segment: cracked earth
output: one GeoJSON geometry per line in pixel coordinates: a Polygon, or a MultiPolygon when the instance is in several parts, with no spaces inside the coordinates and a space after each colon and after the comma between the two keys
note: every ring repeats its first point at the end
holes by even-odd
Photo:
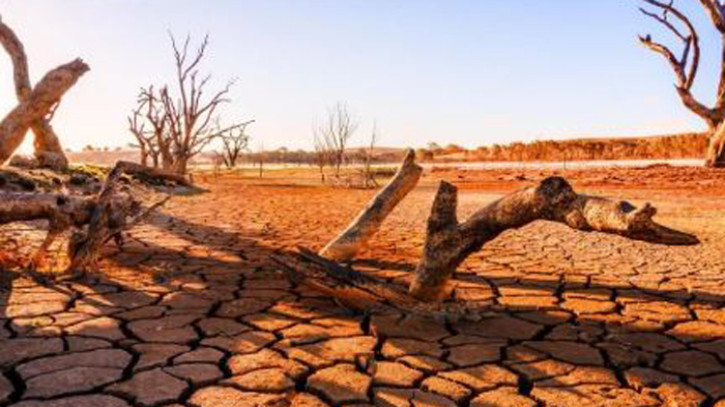
{"type": "MultiPolygon", "coordinates": [[[[22,407],[159,406],[304,406],[371,405],[397,407],[496,406],[725,406],[725,205],[714,198],[649,191],[604,191],[640,203],[647,199],[660,208],[658,220],[698,235],[704,243],[691,247],[664,247],[596,233],[576,232],[556,223],[538,222],[500,236],[466,261],[455,276],[455,297],[489,307],[474,320],[450,323],[403,315],[358,315],[311,290],[291,284],[269,258],[271,253],[304,245],[317,250],[347,224],[374,192],[321,188],[270,180],[264,182],[228,177],[209,182],[210,194],[176,198],[148,223],[132,230],[122,252],[109,245],[99,275],[90,282],[70,282],[41,285],[21,275],[10,278],[0,296],[0,404],[22,407]]],[[[398,284],[406,284],[421,250],[424,225],[434,193],[430,180],[414,191],[391,216],[355,267],[398,284]]],[[[21,253],[40,243],[44,234],[33,225],[4,227],[2,250],[21,253]]],[[[500,196],[499,191],[464,189],[459,200],[462,217],[500,196]]]]}

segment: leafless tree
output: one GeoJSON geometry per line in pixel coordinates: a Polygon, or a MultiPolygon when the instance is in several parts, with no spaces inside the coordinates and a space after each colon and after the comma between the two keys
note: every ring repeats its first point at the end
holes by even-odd
{"type": "Polygon", "coordinates": [[[151,163],[154,168],[158,168],[158,150],[155,138],[155,133],[146,129],[146,122],[142,110],[143,106],[138,106],[127,118],[129,127],[129,131],[133,134],[137,141],[137,144],[131,144],[132,147],[140,148],[140,161],[142,165],[147,166],[149,165],[148,159],[151,158],[151,163]]]}
{"type": "Polygon", "coordinates": [[[264,145],[261,141],[258,145],[258,151],[256,155],[259,171],[259,178],[263,178],[263,170],[264,164],[266,160],[266,154],[264,150],[264,145]]]}
{"type": "Polygon", "coordinates": [[[313,156],[315,165],[317,166],[320,174],[322,184],[325,184],[325,167],[330,164],[331,158],[330,151],[327,144],[315,131],[314,134],[314,156],[313,156]]]}
{"type": "Polygon", "coordinates": [[[371,134],[369,147],[364,151],[364,159],[363,188],[374,188],[378,186],[374,173],[372,169],[372,162],[375,148],[377,141],[378,134],[377,129],[377,125],[374,125],[371,134]]]}
{"type": "Polygon", "coordinates": [[[190,48],[191,39],[188,35],[181,45],[170,35],[176,71],[176,86],[163,85],[157,90],[154,86],[142,87],[138,98],[137,115],[129,119],[130,123],[139,117],[142,112],[150,128],[145,151],[153,157],[156,153],[155,166],[160,159],[161,168],[165,171],[180,174],[186,174],[189,161],[198,154],[211,142],[217,138],[243,128],[249,123],[239,123],[224,127],[216,125],[220,122],[218,111],[220,106],[230,102],[228,97],[233,81],[228,82],[222,89],[208,94],[208,86],[212,75],[202,75],[200,68],[209,44],[208,35],[193,52],[190,48]]]}
{"type": "Polygon", "coordinates": [[[161,168],[165,171],[170,171],[173,169],[174,159],[171,148],[172,144],[168,131],[168,123],[169,119],[158,93],[152,85],[145,88],[141,88],[138,98],[138,105],[137,110],[143,114],[147,122],[150,126],[147,148],[147,152],[153,152],[152,156],[154,167],[158,167],[160,159],[161,168]]]}
{"type": "Polygon", "coordinates": [[[720,35],[722,44],[719,78],[719,83],[715,103],[710,107],[698,100],[692,93],[692,87],[695,81],[699,66],[701,49],[698,33],[688,16],[674,6],[674,0],[663,2],[656,0],[640,0],[649,8],[641,7],[640,11],[645,15],[657,21],[676,37],[682,44],[681,50],[678,55],[673,49],[652,39],[651,35],[639,36],[640,42],[649,49],[665,58],[674,72],[676,79],[675,88],[683,104],[691,111],[703,119],[709,127],[710,135],[708,150],[706,156],[706,165],[713,167],[725,167],[725,128],[723,124],[725,120],[725,5],[719,0],[699,0],[711,23],[720,35]]]}
{"type": "Polygon", "coordinates": [[[358,121],[350,112],[345,102],[338,102],[328,109],[327,115],[325,122],[316,129],[316,137],[324,143],[329,153],[330,163],[335,169],[335,175],[338,179],[340,175],[340,168],[344,164],[346,157],[346,148],[349,141],[357,129],[358,125],[358,121]]]}
{"type": "Polygon", "coordinates": [[[221,139],[223,145],[223,149],[221,153],[221,157],[225,166],[228,168],[232,168],[236,166],[237,162],[241,155],[247,148],[250,136],[246,134],[246,126],[254,122],[254,120],[251,120],[244,123],[242,123],[240,127],[233,127],[219,134],[219,138],[221,139]]]}

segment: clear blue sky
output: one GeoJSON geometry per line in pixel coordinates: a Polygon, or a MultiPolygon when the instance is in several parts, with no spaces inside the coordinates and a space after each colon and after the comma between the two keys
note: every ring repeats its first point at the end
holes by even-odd
{"type": "MultiPolygon", "coordinates": [[[[208,32],[212,38],[205,68],[214,74],[214,85],[222,85],[230,78],[239,78],[232,94],[234,102],[224,110],[226,121],[255,118],[257,122],[249,128],[256,145],[263,140],[265,147],[311,148],[311,125],[323,116],[327,105],[344,99],[362,120],[356,143],[364,143],[373,122],[377,120],[382,145],[423,146],[428,142],[456,143],[470,147],[521,140],[599,136],[630,136],[704,129],[703,124],[680,104],[673,88],[673,75],[663,60],[637,44],[636,34],[650,32],[662,38],[655,23],[638,14],[636,0],[526,0],[522,1],[386,0],[214,0],[3,0],[0,6],[1,17],[16,30],[26,46],[33,82],[54,66],[80,56],[92,67],[65,99],[52,122],[66,145],[76,150],[87,144],[117,146],[132,141],[124,119],[134,104],[139,86],[172,80],[173,67],[167,29],[181,36],[190,33],[198,39],[208,32]]],[[[705,23],[705,17],[695,0],[678,0],[702,28],[704,56],[696,92],[708,101],[712,100],[719,49],[717,36],[705,23]]],[[[8,59],[0,56],[0,107],[4,113],[15,104],[8,59]]]]}

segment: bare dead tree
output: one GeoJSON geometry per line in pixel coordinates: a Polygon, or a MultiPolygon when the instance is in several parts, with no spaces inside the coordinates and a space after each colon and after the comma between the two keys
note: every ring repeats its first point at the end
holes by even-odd
{"type": "Polygon", "coordinates": [[[656,0],[640,0],[650,8],[640,7],[642,13],[658,22],[676,37],[682,44],[681,50],[678,54],[670,47],[652,39],[651,35],[639,36],[640,42],[649,49],[665,58],[671,67],[676,77],[675,88],[684,106],[704,120],[709,127],[710,135],[708,150],[706,154],[706,166],[721,167],[725,166],[725,128],[722,124],[725,120],[725,7],[720,0],[699,0],[711,23],[720,35],[722,44],[719,78],[719,82],[714,106],[708,106],[696,98],[692,93],[692,88],[698,72],[701,51],[700,46],[700,38],[697,31],[688,16],[674,6],[674,0],[667,2],[663,2],[656,0]]]}
{"type": "Polygon", "coordinates": [[[168,121],[168,134],[174,161],[172,170],[179,174],[186,174],[189,160],[200,153],[210,142],[220,135],[232,129],[242,127],[244,124],[237,124],[221,129],[215,128],[212,124],[217,120],[217,109],[222,105],[231,101],[227,96],[234,81],[227,82],[227,86],[205,98],[211,75],[201,76],[200,64],[204,57],[209,43],[208,35],[205,37],[194,53],[190,53],[190,39],[188,35],[183,44],[179,45],[174,37],[170,34],[176,69],[177,84],[174,95],[170,86],[161,87],[160,96],[168,121]]]}
{"type": "Polygon", "coordinates": [[[322,184],[325,184],[326,179],[325,174],[325,167],[330,164],[331,160],[331,153],[326,142],[321,138],[317,131],[314,131],[314,156],[313,156],[315,164],[318,168],[320,175],[322,184]]]}
{"type": "Polygon", "coordinates": [[[58,138],[49,122],[52,118],[64,93],[90,68],[79,59],[67,64],[60,66],[49,72],[32,89],[30,83],[27,58],[23,45],[12,29],[0,20],[0,43],[9,55],[13,66],[14,80],[16,95],[20,104],[4,119],[12,122],[13,131],[6,126],[0,134],[0,163],[4,163],[22,142],[29,127],[35,135],[34,145],[35,155],[39,165],[59,169],[67,167],[68,162],[58,138]]]}
{"type": "Polygon", "coordinates": [[[354,134],[358,127],[357,119],[351,114],[345,102],[338,102],[328,109],[324,124],[320,125],[317,130],[320,139],[324,141],[326,148],[330,154],[331,164],[335,169],[335,176],[339,179],[341,166],[344,164],[346,157],[346,148],[350,139],[354,134]]]}
{"type": "Polygon", "coordinates": [[[172,153],[172,141],[169,132],[169,118],[161,99],[160,95],[155,90],[153,85],[141,89],[138,98],[138,111],[144,111],[145,119],[151,128],[148,146],[153,146],[154,150],[148,149],[154,152],[154,168],[158,167],[160,158],[161,163],[161,168],[165,171],[171,171],[174,164],[174,157],[172,153]]]}
{"type": "Polygon", "coordinates": [[[142,106],[139,106],[131,112],[133,113],[127,117],[129,127],[129,131],[133,134],[138,143],[132,146],[138,147],[140,151],[140,161],[143,166],[148,166],[148,158],[152,156],[153,167],[158,167],[158,155],[151,152],[156,150],[155,146],[153,133],[146,131],[145,126],[146,124],[143,120],[143,116],[141,112],[142,106]]]}
{"type": "Polygon", "coordinates": [[[259,179],[263,178],[263,170],[264,164],[266,160],[266,155],[263,142],[258,143],[258,151],[256,155],[257,163],[258,163],[259,179]]]}
{"type": "Polygon", "coordinates": [[[223,145],[223,149],[221,153],[221,157],[225,166],[229,168],[235,167],[242,153],[247,150],[250,137],[245,132],[247,126],[255,121],[251,120],[244,123],[241,123],[239,127],[230,128],[225,131],[220,133],[219,136],[223,145]]]}
{"type": "Polygon", "coordinates": [[[378,186],[375,176],[374,172],[372,170],[372,162],[374,154],[375,147],[377,142],[377,125],[374,124],[370,139],[370,143],[367,149],[363,151],[364,156],[363,185],[364,188],[374,188],[378,186]]]}

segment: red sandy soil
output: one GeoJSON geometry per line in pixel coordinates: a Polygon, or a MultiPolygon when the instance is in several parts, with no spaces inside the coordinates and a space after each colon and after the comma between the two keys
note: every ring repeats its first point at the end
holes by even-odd
{"type": "MultiPolygon", "coordinates": [[[[490,311],[472,321],[448,322],[403,315],[356,315],[322,295],[288,282],[269,255],[301,245],[319,249],[354,217],[375,191],[319,187],[314,171],[271,171],[264,179],[252,178],[253,171],[243,174],[199,175],[195,179],[210,190],[206,194],[175,198],[145,225],[133,229],[122,252],[109,245],[97,281],[42,286],[23,276],[10,280],[0,298],[0,405],[37,406],[129,406],[181,405],[202,406],[281,406],[370,405],[412,407],[435,406],[672,406],[725,405],[725,212],[723,171],[689,168],[656,168],[571,171],[564,174],[578,191],[619,197],[640,204],[648,200],[659,209],[659,222],[698,235],[702,244],[688,247],[669,247],[627,240],[617,236],[575,231],[557,223],[539,222],[504,233],[466,261],[455,276],[454,297],[489,307],[490,311]]],[[[508,191],[537,182],[547,173],[514,170],[444,171],[427,173],[419,186],[402,202],[362,255],[358,268],[398,285],[407,282],[420,254],[426,217],[439,179],[454,181],[460,188],[460,219],[508,191]]],[[[0,240],[6,255],[21,255],[42,239],[42,233],[12,224],[0,240]]]]}

